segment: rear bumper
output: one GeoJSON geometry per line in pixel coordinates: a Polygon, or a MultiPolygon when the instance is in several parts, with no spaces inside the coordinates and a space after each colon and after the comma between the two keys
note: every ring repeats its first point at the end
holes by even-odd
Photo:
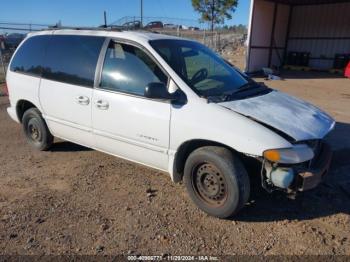
{"type": "Polygon", "coordinates": [[[321,183],[323,179],[328,173],[332,157],[332,152],[330,147],[328,144],[324,143],[321,148],[319,153],[316,159],[312,160],[312,163],[308,169],[298,170],[296,181],[296,191],[305,191],[310,190],[316,187],[321,183]]]}
{"type": "Polygon", "coordinates": [[[18,123],[20,123],[19,118],[18,120],[16,109],[13,107],[8,107],[7,110],[8,113],[11,118],[18,123]]]}

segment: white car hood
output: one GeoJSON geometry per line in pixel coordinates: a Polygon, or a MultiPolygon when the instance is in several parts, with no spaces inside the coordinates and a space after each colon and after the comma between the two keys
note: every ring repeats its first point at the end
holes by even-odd
{"type": "Polygon", "coordinates": [[[298,141],[314,139],[321,139],[332,130],[335,124],[334,119],[327,114],[311,104],[278,91],[273,91],[265,95],[245,99],[221,103],[218,104],[241,114],[250,117],[258,122],[260,122],[279,130],[298,141]]]}

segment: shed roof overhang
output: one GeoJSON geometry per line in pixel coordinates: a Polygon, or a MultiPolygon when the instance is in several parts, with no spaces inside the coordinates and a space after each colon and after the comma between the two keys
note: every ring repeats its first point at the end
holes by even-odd
{"type": "Polygon", "coordinates": [[[341,3],[350,2],[350,0],[265,0],[267,1],[279,3],[283,4],[294,5],[315,5],[326,4],[330,4],[341,3]]]}

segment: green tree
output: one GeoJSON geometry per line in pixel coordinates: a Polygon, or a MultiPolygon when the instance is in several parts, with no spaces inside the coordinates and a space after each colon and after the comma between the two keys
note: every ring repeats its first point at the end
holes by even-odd
{"type": "Polygon", "coordinates": [[[232,15],[235,11],[238,4],[238,0],[192,0],[192,5],[195,10],[201,14],[201,20],[204,21],[209,21],[211,24],[211,30],[213,31],[216,24],[223,24],[226,18],[227,19],[232,19],[232,15]]]}
{"type": "Polygon", "coordinates": [[[239,24],[237,27],[237,33],[244,34],[248,33],[247,32],[247,27],[245,25],[239,24]]]}

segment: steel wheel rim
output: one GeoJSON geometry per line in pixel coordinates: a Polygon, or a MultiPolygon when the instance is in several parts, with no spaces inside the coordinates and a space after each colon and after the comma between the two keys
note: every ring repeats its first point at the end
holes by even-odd
{"type": "Polygon", "coordinates": [[[30,139],[34,142],[41,142],[42,138],[42,135],[39,127],[35,120],[32,119],[28,122],[27,133],[30,139]]]}
{"type": "Polygon", "coordinates": [[[215,207],[221,206],[225,203],[228,194],[226,182],[224,175],[217,169],[215,165],[208,163],[201,163],[195,167],[192,171],[192,186],[198,198],[199,198],[210,206],[215,207]]]}

